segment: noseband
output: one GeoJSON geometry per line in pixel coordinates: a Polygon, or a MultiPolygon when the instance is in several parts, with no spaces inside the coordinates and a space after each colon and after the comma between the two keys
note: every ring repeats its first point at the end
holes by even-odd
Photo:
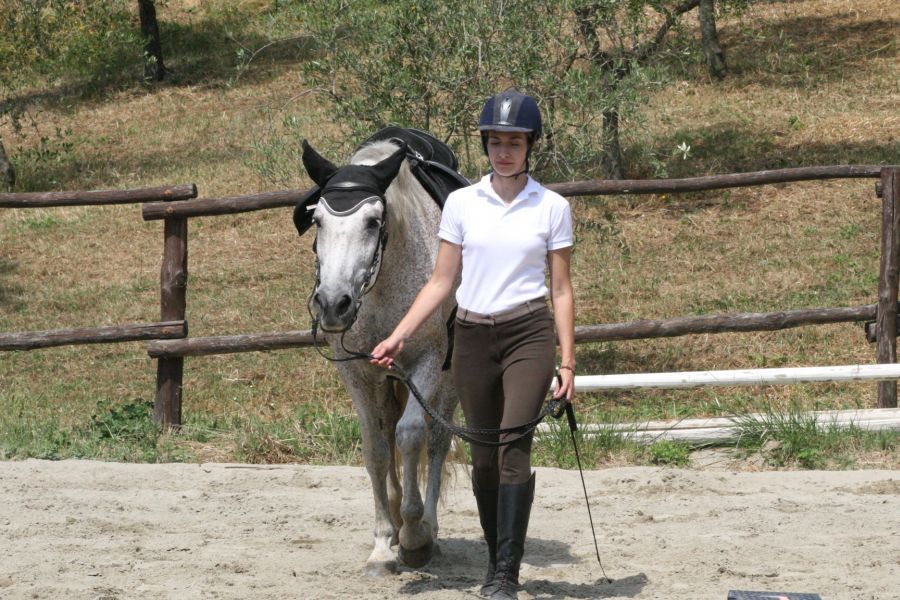
{"type": "MultiPolygon", "coordinates": [[[[378,242],[374,251],[364,278],[357,292],[352,321],[344,329],[336,330],[322,330],[332,333],[339,333],[349,330],[355,322],[364,296],[373,288],[376,283],[383,261],[383,257],[388,238],[387,223],[388,214],[386,198],[380,192],[367,185],[350,181],[345,181],[332,184],[326,184],[319,201],[330,214],[339,217],[346,217],[358,211],[363,205],[380,202],[383,207],[381,222],[379,227],[378,242]],[[361,197],[350,206],[345,198],[341,198],[339,202],[330,201],[326,194],[330,192],[343,194],[356,191],[366,192],[371,195],[361,197]]],[[[316,255],[315,284],[307,304],[308,310],[315,324],[318,324],[318,318],[314,316],[312,309],[312,301],[321,282],[320,273],[320,262],[318,254],[316,237],[313,243],[313,249],[316,255]]],[[[306,208],[314,211],[315,205],[306,208]]]]}

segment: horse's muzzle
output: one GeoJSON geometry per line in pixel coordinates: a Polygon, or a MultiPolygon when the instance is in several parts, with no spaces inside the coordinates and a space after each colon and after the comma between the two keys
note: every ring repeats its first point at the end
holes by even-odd
{"type": "Polygon", "coordinates": [[[327,332],[338,333],[348,330],[355,320],[357,307],[350,294],[343,292],[331,293],[320,288],[313,295],[312,304],[315,315],[318,317],[321,329],[327,332]]]}

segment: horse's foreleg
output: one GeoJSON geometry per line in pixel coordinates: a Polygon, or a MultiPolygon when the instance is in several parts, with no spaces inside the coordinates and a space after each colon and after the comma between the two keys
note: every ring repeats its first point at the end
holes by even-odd
{"type": "Polygon", "coordinates": [[[369,575],[378,576],[397,572],[397,564],[390,546],[398,534],[391,517],[388,489],[388,475],[392,460],[392,449],[388,433],[385,428],[384,417],[376,414],[372,406],[363,398],[358,400],[354,393],[354,401],[360,420],[364,460],[372,485],[375,509],[374,547],[366,562],[366,570],[369,575]]]}
{"type": "Polygon", "coordinates": [[[387,490],[390,514],[395,528],[395,532],[391,542],[392,546],[399,543],[399,531],[403,521],[401,513],[402,489],[399,479],[398,474],[397,458],[395,450],[396,444],[393,431],[389,431],[390,458],[390,465],[388,473],[387,490]]]}
{"type": "MultiPolygon", "coordinates": [[[[434,538],[437,539],[438,533],[437,505],[440,498],[445,462],[452,440],[452,435],[445,427],[431,419],[428,423],[428,475],[424,514],[423,519],[430,524],[434,538]]],[[[456,396],[449,384],[449,374],[445,374],[444,383],[438,392],[436,405],[436,409],[447,421],[451,421],[457,402],[456,396]]]]}
{"type": "MultiPolygon", "coordinates": [[[[399,557],[407,566],[420,567],[427,563],[432,555],[435,539],[431,521],[423,520],[424,508],[417,480],[421,450],[426,441],[426,430],[423,410],[416,400],[410,399],[407,403],[404,413],[397,425],[396,432],[397,447],[401,455],[403,466],[403,499],[401,505],[402,524],[399,537],[399,557]]],[[[414,382],[427,402],[433,396],[436,382],[414,382]]]]}

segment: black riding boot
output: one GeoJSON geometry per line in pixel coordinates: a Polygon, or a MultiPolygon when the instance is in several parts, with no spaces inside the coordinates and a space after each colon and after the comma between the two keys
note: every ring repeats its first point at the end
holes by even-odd
{"type": "Polygon", "coordinates": [[[480,521],[488,547],[488,568],[484,583],[480,591],[483,596],[490,596],[493,591],[490,586],[494,578],[496,568],[497,534],[498,490],[481,490],[473,482],[473,490],[476,500],[480,521]]]}
{"type": "Polygon", "coordinates": [[[501,484],[499,488],[498,503],[498,534],[497,563],[494,579],[490,586],[492,593],[491,598],[498,600],[515,600],[518,596],[519,583],[518,578],[533,498],[535,486],[535,474],[524,484],[501,484]]]}

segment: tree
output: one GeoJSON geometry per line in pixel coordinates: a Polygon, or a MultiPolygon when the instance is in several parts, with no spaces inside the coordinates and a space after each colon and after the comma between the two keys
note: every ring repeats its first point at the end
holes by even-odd
{"type": "Polygon", "coordinates": [[[701,37],[701,42],[710,76],[716,79],[721,79],[727,74],[727,68],[724,51],[720,44],[716,25],[714,0],[700,0],[698,14],[701,37]]]}
{"type": "MultiPolygon", "coordinates": [[[[475,124],[481,105],[489,95],[512,85],[538,98],[546,121],[546,136],[535,155],[535,170],[548,180],[599,174],[614,178],[624,178],[625,170],[620,132],[621,123],[641,102],[644,87],[666,82],[665,69],[659,68],[670,32],[679,25],[683,15],[699,6],[702,0],[532,0],[528,2],[437,0],[310,0],[273,13],[273,19],[283,19],[288,14],[306,27],[316,41],[317,54],[304,68],[305,93],[315,92],[327,97],[326,106],[343,134],[355,143],[388,123],[424,128],[447,140],[460,156],[464,170],[471,174],[483,164],[475,124]]],[[[299,134],[314,137],[320,128],[299,134]]]]}
{"type": "Polygon", "coordinates": [[[14,187],[16,179],[16,174],[14,166],[8,159],[2,140],[0,140],[0,180],[8,191],[12,191],[14,187]]]}
{"type": "MultiPolygon", "coordinates": [[[[578,40],[558,33],[571,28],[571,13],[559,8],[567,4],[545,0],[523,2],[448,0],[399,0],[387,3],[317,0],[293,7],[295,20],[304,23],[316,40],[317,56],[305,64],[304,79],[310,90],[327,97],[326,104],[350,147],[378,128],[390,123],[427,129],[447,141],[457,152],[465,172],[473,174],[484,164],[476,124],[482,103],[492,94],[507,87],[517,87],[539,99],[545,118],[545,139],[538,149],[533,167],[551,177],[565,178],[589,168],[596,163],[596,144],[601,140],[593,108],[601,104],[600,89],[588,64],[580,57],[578,40]]],[[[318,131],[308,130],[300,134],[314,138],[318,131]]]]}
{"type": "Polygon", "coordinates": [[[678,22],[681,16],[697,7],[701,0],[685,0],[677,4],[663,0],[647,1],[632,0],[626,3],[612,2],[591,2],[575,8],[579,32],[585,42],[589,58],[602,75],[603,94],[609,100],[602,110],[604,144],[601,160],[608,177],[616,179],[623,179],[625,170],[620,140],[620,115],[623,104],[617,99],[631,76],[657,58],[664,45],[669,32],[678,22]]]}
{"type": "Polygon", "coordinates": [[[144,52],[145,56],[144,69],[144,78],[149,81],[161,81],[165,78],[167,71],[163,62],[162,47],[154,0],[138,0],[141,31],[144,41],[144,52]]]}

